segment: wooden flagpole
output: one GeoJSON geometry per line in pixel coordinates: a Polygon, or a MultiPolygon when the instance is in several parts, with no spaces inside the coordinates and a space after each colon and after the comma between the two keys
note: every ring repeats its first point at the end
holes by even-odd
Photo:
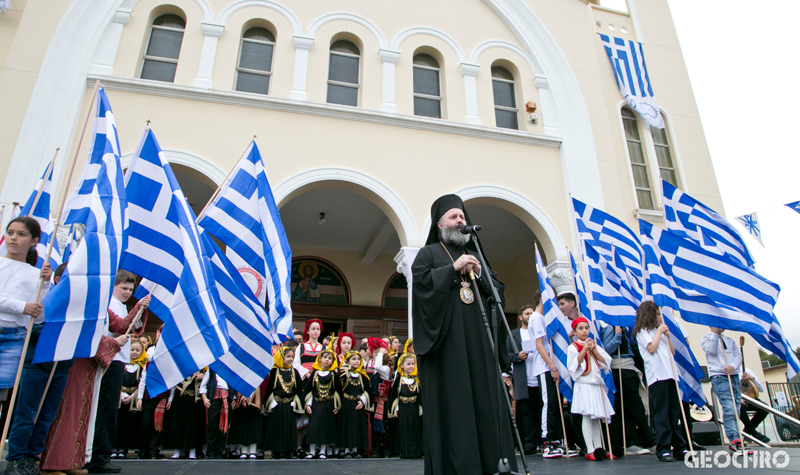
{"type": "MultiPolygon", "coordinates": [[[[95,101],[100,84],[99,80],[97,80],[92,91],[92,99],[89,106],[87,114],[72,163],[70,171],[64,189],[63,197],[61,201],[62,209],[56,221],[52,235],[53,236],[48,245],[44,264],[49,263],[52,250],[60,223],[70,184],[75,168],[82,141],[89,119],[92,115],[95,101]]],[[[15,381],[12,392],[17,392],[20,381],[25,358],[30,341],[34,318],[30,318],[15,381]]],[[[16,398],[11,398],[9,402],[7,413],[8,414],[0,442],[0,454],[4,447],[10,424],[16,398]]],[[[44,283],[44,279],[40,279],[36,295],[36,303],[40,301],[44,283]]],[[[31,212],[35,208],[31,207],[31,212]]]]}
{"type": "MultiPolygon", "coordinates": [[[[558,407],[558,411],[560,416],[565,446],[565,456],[569,459],[569,447],[567,438],[567,434],[564,417],[563,415],[562,398],[561,396],[558,382],[556,382],[555,385],[557,393],[558,399],[557,403],[558,407]]],[[[553,346],[552,342],[552,338],[549,337],[551,350],[553,346]]],[[[545,383],[545,388],[543,388],[544,391],[548,391],[545,383]]]]}
{"type": "MultiPolygon", "coordinates": [[[[620,422],[622,426],[623,438],[623,442],[624,456],[627,456],[627,444],[625,423],[624,397],[622,367],[621,369],[621,365],[619,369],[620,392],[621,414],[621,418],[620,422]]],[[[621,364],[621,351],[618,345],[618,360],[621,364]]]]}
{"type": "Polygon", "coordinates": [[[57,148],[52,159],[49,164],[45,172],[44,177],[45,177],[39,187],[35,198],[32,204],[29,216],[32,215],[33,210],[35,210],[43,192],[44,185],[52,170],[60,148],[57,148]]]}
{"type": "Polygon", "coordinates": [[[240,161],[244,158],[245,154],[250,147],[253,141],[251,141],[242,153],[240,157],[231,169],[225,179],[220,183],[215,191],[212,196],[204,207],[202,211],[197,215],[196,223],[202,218],[206,210],[210,204],[214,201],[218,194],[221,188],[228,180],[233,172],[237,167],[240,161]]]}
{"type": "MultiPolygon", "coordinates": [[[[735,393],[734,392],[732,382],[731,375],[726,372],[727,377],[735,411],[736,417],[735,423],[738,431],[740,431],[738,423],[739,421],[739,415],[740,409],[736,403],[735,393]]],[[[725,350],[724,338],[722,334],[719,334],[720,339],[723,347],[723,357],[726,368],[729,365],[727,360],[727,356],[725,350]]],[[[742,442],[742,454],[746,453],[742,442]]],[[[681,405],[682,409],[684,407],[681,405]]],[[[734,441],[730,441],[731,443],[734,441]]],[[[734,346],[735,348],[735,341],[734,346]]]]}

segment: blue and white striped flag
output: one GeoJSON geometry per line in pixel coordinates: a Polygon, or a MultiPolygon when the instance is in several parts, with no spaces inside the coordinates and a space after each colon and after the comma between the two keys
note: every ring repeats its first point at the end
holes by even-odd
{"type": "Polygon", "coordinates": [[[794,350],[786,338],[783,330],[775,315],[767,335],[755,334],[751,335],[762,347],[770,351],[787,363],[787,381],[792,379],[800,370],[800,362],[794,350]]]}
{"type": "Polygon", "coordinates": [[[86,226],[83,242],[73,253],[59,284],[49,292],[44,302],[45,321],[34,357],[34,363],[91,357],[95,355],[101,336],[106,333],[107,314],[123,245],[123,227],[127,204],[120,161],[119,144],[113,114],[105,92],[102,88],[97,91],[95,116],[90,151],[78,184],[65,204],[65,224],[82,223],[86,226]]]}
{"type": "Polygon", "coordinates": [[[773,311],[780,289],[778,285],[767,280],[736,261],[706,249],[689,240],[640,220],[640,228],[646,256],[647,282],[646,290],[648,295],[652,295],[657,305],[666,306],[680,312],[683,319],[693,323],[755,334],[767,334],[772,323],[773,311]]]}
{"type": "Polygon", "coordinates": [[[211,369],[221,376],[231,387],[241,394],[250,396],[267,376],[273,364],[271,349],[272,345],[280,343],[279,337],[269,331],[269,322],[266,310],[254,296],[236,268],[207,234],[203,232],[202,237],[210,255],[216,284],[224,312],[230,341],[229,350],[218,360],[210,365],[211,369]]]}
{"type": "Polygon", "coordinates": [[[620,92],[631,107],[638,112],[641,116],[650,126],[663,129],[664,123],[654,94],[644,58],[643,47],[641,43],[601,34],[599,34],[611,64],[620,92]]]}
{"type": "Polygon", "coordinates": [[[621,221],[607,213],[596,209],[574,198],[572,200],[574,215],[579,235],[587,244],[594,246],[607,261],[612,262],[614,258],[612,252],[613,248],[620,254],[620,260],[641,282],[642,276],[642,250],[639,238],[632,230],[621,221]]]}
{"type": "Polygon", "coordinates": [[[567,353],[570,343],[567,318],[561,312],[557,303],[555,293],[552,287],[545,267],[542,260],[537,245],[535,254],[538,278],[543,308],[546,329],[550,343],[552,357],[559,373],[559,387],[562,396],[572,402],[572,393],[573,383],[567,365],[567,353]]]}
{"type": "MultiPolygon", "coordinates": [[[[16,214],[10,219],[13,219],[18,216],[29,216],[36,220],[40,226],[41,232],[40,239],[36,247],[38,258],[36,267],[41,269],[47,252],[47,248],[52,236],[54,229],[50,207],[52,180],[52,162],[51,162],[34,188],[29,198],[24,205],[16,210],[16,214]],[[41,186],[41,194],[33,213],[29,213],[38,193],[41,186]]],[[[50,259],[51,268],[54,270],[62,261],[61,255],[59,251],[57,243],[54,243],[50,259]]],[[[4,241],[0,241],[0,256],[4,256],[7,253],[4,241]]]]}
{"type": "MultiPolygon", "coordinates": [[[[593,316],[590,309],[586,289],[582,278],[580,274],[573,256],[570,252],[570,258],[577,295],[579,313],[585,318],[594,323],[594,330],[595,340],[598,346],[605,349],[602,337],[602,323],[593,316]]],[[[613,377],[610,370],[603,370],[602,374],[610,403],[613,406],[615,402],[615,397],[616,389],[613,377]]]]}
{"type": "Polygon", "coordinates": [[[679,386],[681,390],[683,400],[693,403],[700,407],[704,406],[706,403],[702,387],[700,380],[704,379],[704,374],[697,360],[688,345],[688,333],[668,307],[662,307],[662,315],[663,321],[668,327],[675,352],[674,359],[679,378],[679,386]]]}
{"type": "Polygon", "coordinates": [[[271,330],[284,341],[290,339],[292,330],[291,291],[291,252],[258,147],[254,140],[227,179],[221,186],[218,194],[199,218],[199,224],[227,246],[226,254],[237,268],[253,277],[250,288],[262,304],[268,301],[271,330]]]}
{"type": "Polygon", "coordinates": [[[129,203],[129,223],[126,229],[127,242],[134,244],[126,250],[122,267],[143,277],[134,295],[140,299],[152,292],[149,309],[165,323],[148,368],[146,386],[151,397],[160,394],[174,386],[191,374],[214,362],[228,350],[228,337],[222,307],[214,279],[210,256],[207,252],[191,209],[151,130],[147,129],[143,134],[126,175],[126,187],[129,203]],[[164,253],[154,252],[155,247],[164,253]]]}
{"type": "Polygon", "coordinates": [[[610,325],[625,327],[631,327],[635,324],[636,312],[641,302],[642,295],[638,293],[638,289],[632,289],[628,287],[628,282],[622,278],[609,262],[604,259],[596,249],[588,243],[584,243],[586,252],[584,259],[588,268],[588,289],[591,294],[592,309],[597,319],[601,320],[610,325]]]}
{"type": "Polygon", "coordinates": [[[755,262],[741,236],[731,223],[715,211],[678,189],[662,179],[663,203],[667,230],[691,240],[709,250],[722,254],[726,254],[750,268],[755,262]]]}
{"type": "Polygon", "coordinates": [[[62,262],[68,262],[70,258],[71,254],[76,248],[79,244],[79,240],[75,238],[76,230],[76,224],[71,224],[69,234],[62,255],[62,262]]]}

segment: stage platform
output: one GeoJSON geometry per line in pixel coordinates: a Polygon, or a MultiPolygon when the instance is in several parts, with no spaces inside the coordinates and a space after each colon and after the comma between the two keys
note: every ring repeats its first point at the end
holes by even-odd
{"type": "MultiPolygon", "coordinates": [[[[389,459],[333,460],[256,460],[252,461],[226,460],[143,460],[129,459],[112,462],[123,467],[122,474],[173,475],[220,475],[324,473],[328,474],[371,475],[382,473],[423,474],[423,460],[403,460],[394,458],[389,459]]],[[[800,473],[800,448],[779,448],[756,450],[755,456],[748,461],[747,468],[735,467],[722,447],[714,447],[704,458],[706,467],[689,468],[683,462],[665,463],[659,462],[654,455],[632,456],[612,461],[592,462],[575,457],[570,459],[543,459],[541,455],[527,456],[531,474],[590,473],[584,471],[591,470],[592,475],[608,474],[613,475],[668,475],[715,471],[773,474],[800,473]],[[778,451],[783,451],[786,455],[777,454],[777,461],[781,464],[788,462],[784,468],[765,467],[762,462],[768,458],[773,462],[778,451]],[[714,466],[714,453],[718,452],[722,454],[718,458],[719,465],[729,461],[728,467],[714,466]],[[757,468],[752,467],[754,461],[760,462],[757,468]]],[[[5,461],[0,466],[5,468],[5,461]]]]}

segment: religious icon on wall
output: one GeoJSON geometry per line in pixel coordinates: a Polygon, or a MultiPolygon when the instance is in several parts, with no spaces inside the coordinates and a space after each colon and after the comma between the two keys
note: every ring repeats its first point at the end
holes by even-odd
{"type": "Polygon", "coordinates": [[[291,302],[334,304],[349,304],[349,291],[345,280],[338,270],[332,265],[321,259],[310,257],[300,257],[293,260],[292,266],[291,291],[291,302]]]}

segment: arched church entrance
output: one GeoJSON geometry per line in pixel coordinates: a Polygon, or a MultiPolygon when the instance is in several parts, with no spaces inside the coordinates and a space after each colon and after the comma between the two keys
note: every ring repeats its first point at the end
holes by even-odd
{"type": "Polygon", "coordinates": [[[408,334],[408,309],[385,306],[383,299],[387,282],[395,276],[396,264],[393,259],[401,247],[400,236],[405,234],[401,226],[399,232],[394,223],[399,221],[389,205],[372,191],[355,183],[336,180],[322,180],[305,185],[288,193],[278,205],[288,240],[293,252],[292,281],[292,305],[295,329],[302,331],[306,320],[317,318],[323,322],[323,335],[338,334],[345,331],[352,332],[357,339],[369,336],[397,335],[404,342],[408,334]]]}

